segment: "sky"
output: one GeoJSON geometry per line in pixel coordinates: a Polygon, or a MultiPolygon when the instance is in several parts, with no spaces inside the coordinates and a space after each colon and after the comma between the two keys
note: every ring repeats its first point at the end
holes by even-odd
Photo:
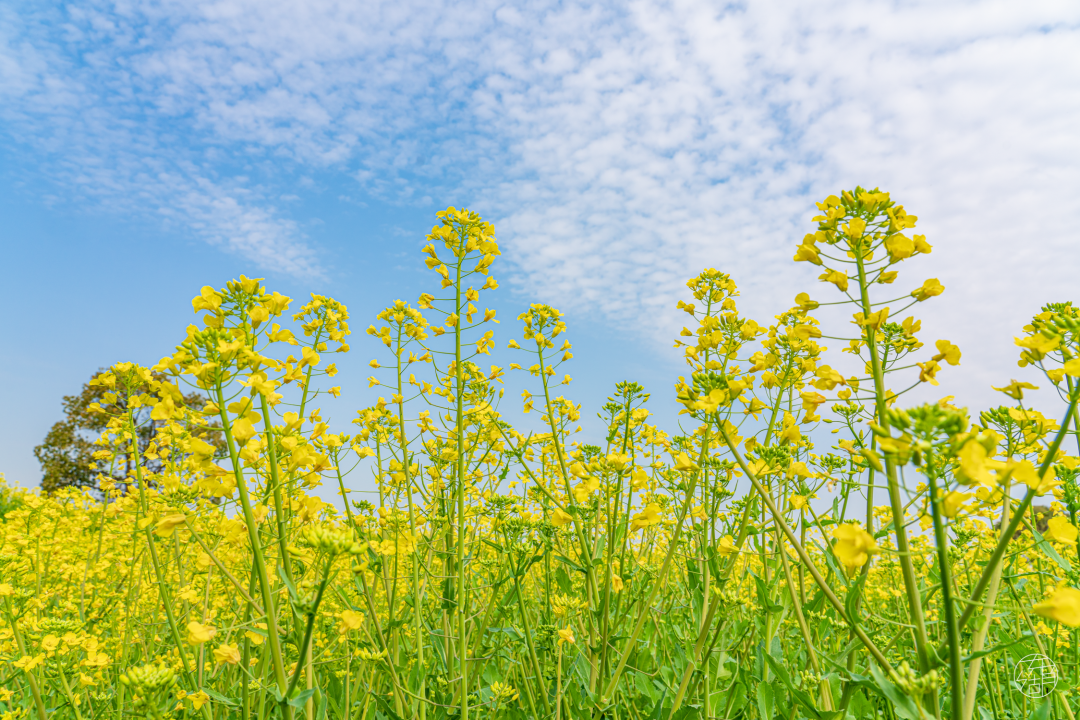
{"type": "MultiPolygon", "coordinates": [[[[1080,132],[1080,4],[1073,2],[906,2],[806,0],[802,2],[492,2],[176,0],[60,3],[12,0],[0,5],[0,372],[0,473],[28,487],[41,478],[32,450],[61,416],[60,402],[99,368],[125,359],[151,365],[182,339],[198,289],[247,274],[299,300],[314,292],[346,302],[357,330],[397,298],[411,300],[436,284],[419,251],[439,209],[467,206],[494,223],[504,253],[496,266],[501,344],[518,333],[514,317],[534,301],[564,310],[576,354],[569,393],[591,418],[620,379],[637,380],[652,392],[657,419],[675,428],[674,380],[685,370],[671,341],[685,323],[674,303],[687,297],[685,280],[708,266],[730,273],[741,288],[740,310],[765,324],[803,291],[827,298],[816,269],[790,260],[824,196],[859,185],[887,190],[915,216],[935,251],[900,266],[904,291],[939,277],[946,294],[916,308],[927,344],[945,337],[963,349],[962,364],[941,373],[941,387],[920,386],[911,401],[951,395],[976,410],[1003,401],[990,387],[1032,377],[1017,366],[1013,338],[1043,303],[1080,299],[1080,132]]],[[[364,382],[374,348],[358,335],[339,376],[346,392],[325,412],[342,424],[375,398],[364,382]]]]}

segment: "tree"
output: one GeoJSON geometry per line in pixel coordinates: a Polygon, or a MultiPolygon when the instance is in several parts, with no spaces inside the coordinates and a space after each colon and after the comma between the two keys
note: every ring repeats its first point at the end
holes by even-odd
{"type": "MultiPolygon", "coordinates": [[[[62,401],[65,418],[52,426],[41,445],[35,446],[34,453],[43,469],[42,489],[49,494],[63,487],[91,488],[97,490],[100,475],[111,475],[119,487],[125,487],[134,473],[134,461],[129,452],[117,457],[111,471],[102,463],[97,463],[94,454],[102,449],[93,443],[106,428],[108,414],[92,411],[91,406],[97,403],[111,412],[122,412],[127,410],[124,398],[108,401],[109,388],[86,382],[78,395],[65,396],[62,401]]],[[[142,466],[152,473],[161,471],[161,460],[146,457],[145,452],[165,422],[149,419],[150,408],[143,408],[136,411],[138,415],[146,415],[139,418],[139,455],[142,466]]],[[[207,427],[203,439],[221,450],[225,447],[218,423],[207,427]]],[[[200,411],[208,401],[201,393],[193,392],[183,396],[184,405],[200,411]]],[[[153,378],[158,381],[167,379],[164,374],[154,373],[153,378]]],[[[91,377],[91,381],[106,371],[100,369],[91,377]]],[[[153,393],[148,386],[145,391],[153,393]]]]}

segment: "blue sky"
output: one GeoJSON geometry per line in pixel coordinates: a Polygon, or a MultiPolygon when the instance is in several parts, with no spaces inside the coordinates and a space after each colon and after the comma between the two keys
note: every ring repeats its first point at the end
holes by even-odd
{"type": "MultiPolygon", "coordinates": [[[[467,205],[493,221],[504,248],[498,304],[504,341],[515,328],[512,318],[529,302],[547,302],[566,311],[576,352],[573,392],[590,418],[618,379],[645,383],[663,420],[674,423],[671,386],[680,368],[670,341],[683,323],[674,308],[687,278],[706,266],[730,272],[742,287],[741,308],[764,323],[803,290],[821,294],[813,269],[790,262],[794,246],[810,226],[814,200],[855,184],[887,188],[917,216],[935,251],[901,272],[911,287],[938,276],[948,289],[936,303],[920,306],[926,340],[947,337],[962,347],[965,361],[926,396],[950,394],[975,407],[998,401],[988,387],[1020,376],[1011,339],[1042,303],[1078,297],[1080,202],[1080,6],[1071,2],[701,2],[363,3],[214,0],[55,3],[14,1],[0,7],[0,231],[2,266],[0,472],[28,486],[40,475],[30,450],[59,416],[60,396],[74,392],[97,367],[121,360],[154,362],[182,337],[197,289],[247,273],[296,298],[317,291],[348,303],[358,329],[395,298],[412,299],[432,284],[417,252],[438,208],[467,205]]],[[[371,351],[359,337],[340,377],[348,392],[327,411],[341,421],[373,399],[362,390],[371,351]]]]}

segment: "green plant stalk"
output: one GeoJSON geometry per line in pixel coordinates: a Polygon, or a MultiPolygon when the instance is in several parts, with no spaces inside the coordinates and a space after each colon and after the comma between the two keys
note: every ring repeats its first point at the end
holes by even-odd
{"type": "MultiPolygon", "coordinates": [[[[241,718],[248,718],[250,711],[250,693],[249,682],[245,675],[250,669],[250,640],[245,633],[242,643],[242,667],[244,672],[240,674],[241,686],[241,718]]],[[[251,619],[251,612],[256,603],[251,602],[244,608],[243,622],[245,626],[251,619]]],[[[254,570],[250,573],[248,588],[253,592],[257,580],[254,570]]]]}
{"type": "MultiPolygon", "coordinates": [[[[411,534],[415,531],[416,523],[413,496],[413,478],[411,474],[405,424],[404,409],[401,326],[399,324],[397,335],[396,368],[397,394],[401,400],[398,404],[398,426],[402,451],[402,461],[405,483],[411,534]]],[[[419,573],[419,557],[413,559],[411,577],[413,600],[416,661],[419,667],[424,668],[424,655],[423,626],[421,612],[421,595],[419,573]]],[[[419,720],[426,720],[427,711],[426,694],[426,673],[421,673],[417,694],[426,700],[419,704],[418,713],[419,720]]],[[[344,487],[342,482],[342,490],[344,498],[344,487]]],[[[346,506],[349,502],[345,497],[346,506]]]]}
{"type": "MultiPolygon", "coordinates": [[[[590,694],[595,692],[599,673],[598,650],[601,644],[597,636],[597,627],[594,614],[598,608],[598,593],[595,567],[593,563],[593,547],[589,540],[582,525],[575,514],[572,526],[578,538],[581,553],[585,560],[585,583],[590,611],[588,615],[590,679],[589,686],[590,694]]],[[[572,501],[574,497],[569,482],[570,474],[568,470],[558,428],[555,422],[555,414],[550,397],[550,392],[544,359],[543,346],[538,346],[537,353],[546,411],[552,440],[568,500],[572,501]]],[[[546,328],[539,326],[538,332],[546,328]]]]}
{"type": "Polygon", "coordinates": [[[465,439],[464,414],[464,374],[462,362],[462,270],[468,237],[466,233],[459,238],[463,252],[455,264],[455,312],[457,319],[454,326],[455,354],[455,384],[456,472],[458,481],[456,490],[457,522],[456,555],[456,578],[457,590],[455,611],[457,624],[457,643],[460,678],[459,692],[460,720],[469,720],[468,692],[469,688],[468,667],[465,550],[465,538],[467,527],[465,516],[465,472],[464,443],[465,439]]]}
{"type": "Polygon", "coordinates": [[[929,487],[931,512],[941,581],[943,610],[947,637],[951,692],[951,718],[962,718],[963,697],[961,691],[963,684],[963,672],[961,656],[961,645],[953,596],[953,586],[951,570],[948,558],[948,539],[942,516],[941,506],[942,500],[938,493],[937,470],[933,467],[931,458],[927,458],[926,475],[929,487]]]}
{"type": "Polygon", "coordinates": [[[556,687],[555,710],[555,720],[560,720],[561,715],[562,697],[562,647],[561,640],[558,644],[557,661],[556,687]]]}
{"type": "MultiPolygon", "coordinates": [[[[687,660],[687,664],[669,714],[669,719],[674,718],[681,706],[691,679],[697,669],[703,648],[708,637],[714,615],[719,603],[719,595],[715,593],[703,617],[692,653],[687,660]]],[[[722,620],[720,627],[724,625],[722,620]]]]}
{"type": "MultiPolygon", "coordinates": [[[[538,717],[535,700],[533,694],[531,685],[524,676],[522,671],[521,686],[524,688],[526,700],[529,706],[529,717],[538,717]]],[[[518,666],[512,666],[510,673],[511,681],[517,674],[519,669],[518,666]]]]}
{"type": "MultiPolygon", "coordinates": [[[[626,646],[600,699],[600,707],[605,706],[613,694],[644,625],[649,608],[660,590],[675,555],[679,539],[691,504],[694,498],[699,472],[693,472],[672,534],[664,561],[647,598],[643,600],[634,628],[626,642],[626,646]]],[[[702,442],[702,449],[699,456],[698,467],[702,465],[707,456],[711,429],[711,424],[706,432],[702,442]]]]}
{"type": "MultiPolygon", "coordinates": [[[[976,630],[971,647],[972,655],[982,651],[992,620],[1002,573],[1002,565],[1000,562],[995,568],[990,581],[986,604],[983,612],[984,624],[976,630]]],[[[980,656],[969,662],[967,684],[965,692],[962,720],[972,720],[982,661],[980,656]]],[[[1002,490],[1003,494],[1001,514],[999,524],[1003,533],[1009,522],[1011,505],[1008,479],[1006,479],[1002,490]]]]}
{"type": "MultiPolygon", "coordinates": [[[[1050,655],[1043,643],[1038,631],[1034,625],[1028,612],[1024,609],[1024,605],[1018,596],[1012,583],[1007,583],[1007,586],[1011,593],[1019,613],[1023,618],[1040,653],[1049,659],[1050,655]]],[[[1058,689],[1052,691],[1063,707],[1069,720],[1076,720],[1069,706],[1067,698],[1062,690],[1058,689]]],[[[1025,701],[1027,697],[1025,694],[1025,701]]]]}
{"type": "MultiPolygon", "coordinates": [[[[821,669],[810,631],[803,612],[803,608],[799,596],[794,589],[793,577],[790,568],[786,552],[782,546],[782,536],[779,529],[774,526],[778,551],[792,603],[803,640],[805,642],[812,669],[817,676],[821,677],[821,669]]],[[[821,679],[820,687],[823,709],[829,711],[834,710],[834,705],[830,686],[827,680],[821,679]]]]}
{"type": "MultiPolygon", "coordinates": [[[[207,571],[207,577],[203,603],[204,611],[200,622],[207,622],[207,609],[211,607],[210,602],[210,591],[212,584],[212,573],[214,568],[210,567],[207,571]]],[[[205,645],[200,645],[197,658],[197,676],[199,687],[203,686],[204,680],[204,671],[205,645]]],[[[174,539],[177,537],[174,532],[174,539]]]]}
{"type": "MultiPolygon", "coordinates": [[[[24,670],[23,674],[26,679],[31,691],[39,720],[47,720],[46,710],[44,705],[36,679],[32,673],[24,670]]],[[[10,597],[4,597],[5,609],[6,609],[16,643],[19,649],[20,655],[24,657],[28,655],[25,642],[19,629],[10,601],[10,597]]]]}
{"type": "MultiPolygon", "coordinates": [[[[194,692],[199,686],[189,667],[170,598],[160,565],[153,536],[153,531],[149,524],[144,531],[150,553],[151,563],[155,572],[159,594],[159,598],[165,609],[171,633],[187,679],[194,692]]],[[[143,476],[138,447],[138,438],[134,424],[133,410],[128,411],[128,429],[133,447],[134,466],[142,511],[148,516],[148,502],[146,496],[146,484],[143,476]]],[[[204,706],[202,714],[209,720],[213,719],[208,706],[204,706]]]]}
{"type": "MultiPolygon", "coordinates": [[[[541,480],[545,476],[542,470],[541,479],[537,477],[527,465],[523,457],[523,451],[518,451],[516,455],[523,471],[536,488],[557,508],[566,512],[565,506],[552,494],[541,480]]],[[[576,517],[572,525],[579,543],[579,548],[586,562],[586,570],[592,566],[592,558],[591,549],[576,517]]],[[[501,434],[509,445],[510,441],[503,429],[499,428],[501,434]]],[[[588,584],[590,575],[587,571],[586,576],[587,587],[592,587],[588,584]]],[[[556,453],[558,456],[560,446],[555,442],[556,453]]],[[[562,470],[564,481],[567,474],[564,466],[562,470]]],[[[550,414],[550,404],[547,408],[550,414]]],[[[571,492],[567,486],[567,493],[571,492]]],[[[547,574],[550,575],[550,567],[547,574]]]]}
{"type": "MultiPolygon", "coordinates": [[[[1078,454],[1080,454],[1080,415],[1074,415],[1073,417],[1074,433],[1076,441],[1078,454]]],[[[1072,397],[1076,390],[1071,376],[1065,376],[1067,386],[1068,396],[1072,397]]]]}
{"type": "MultiPolygon", "coordinates": [[[[97,562],[100,557],[103,542],[105,522],[105,514],[108,507],[107,494],[102,504],[102,509],[98,521],[98,540],[93,558],[88,553],[80,589],[80,621],[85,622],[85,590],[86,582],[91,562],[97,562]]],[[[96,587],[91,601],[92,602],[96,597],[96,587]]]]}
{"type": "MultiPolygon", "coordinates": [[[[302,387],[301,400],[298,410],[298,417],[302,419],[304,416],[307,402],[309,398],[309,392],[311,376],[314,366],[309,364],[305,371],[304,381],[302,387]]],[[[324,325],[321,324],[316,330],[312,339],[312,350],[318,352],[318,347],[323,331],[324,325]]],[[[324,322],[326,315],[325,305],[319,312],[317,317],[324,322]]]]}
{"type": "Polygon", "coordinates": [[[751,481],[757,493],[763,500],[777,524],[794,547],[802,562],[807,568],[824,595],[840,616],[848,625],[886,673],[890,675],[894,672],[887,659],[866,634],[847,614],[843,604],[839,600],[807,554],[805,549],[795,536],[765,489],[750,468],[731,440],[725,429],[721,426],[719,431],[744,473],[751,481]]]}
{"type": "Polygon", "coordinates": [[[82,715],[79,709],[72,692],[65,673],[61,664],[57,662],[57,669],[59,678],[60,678],[62,687],[75,715],[75,720],[82,720],[82,715]]]}
{"type": "Polygon", "coordinates": [[[265,612],[261,607],[251,596],[243,586],[220,561],[212,550],[194,528],[190,521],[185,521],[185,526],[207,555],[240,594],[243,598],[256,612],[260,616],[264,616],[265,612]]]}
{"type": "Polygon", "coordinates": [[[287,689],[283,696],[283,703],[287,701],[294,690],[303,671],[305,663],[303,661],[307,654],[316,616],[324,594],[325,589],[328,584],[333,557],[328,558],[312,609],[308,614],[304,636],[298,652],[298,659],[293,675],[290,679],[287,689]]]}
{"type": "MultiPolygon", "coordinates": [[[[275,511],[275,520],[277,527],[277,534],[281,564],[286,577],[290,582],[294,582],[292,575],[291,562],[287,549],[287,534],[285,509],[281,489],[281,473],[276,451],[276,446],[271,430],[272,426],[268,401],[264,395],[260,394],[260,407],[264,425],[268,462],[270,469],[270,481],[275,511]]],[[[228,420],[225,408],[219,405],[219,410],[222,419],[223,427],[228,426],[228,420]]],[[[239,468],[238,459],[234,455],[233,460],[234,468],[239,468]]],[[[218,390],[219,398],[223,397],[219,386],[218,390]]],[[[231,438],[231,427],[227,436],[231,438]]],[[[230,454],[233,447],[230,443],[230,454]]],[[[237,474],[243,474],[238,469],[237,474]]]]}
{"type": "MultiPolygon", "coordinates": [[[[924,614],[907,535],[905,517],[895,462],[888,454],[885,458],[885,471],[899,558],[907,597],[910,622],[915,627],[915,643],[921,671],[926,673],[930,666],[930,660],[924,614]]],[[[878,423],[885,433],[890,434],[886,411],[886,389],[884,383],[884,371],[878,353],[875,328],[867,324],[865,331],[865,340],[870,357],[875,390],[875,404],[878,423]]],[[[869,318],[872,313],[865,268],[864,255],[861,244],[855,248],[855,257],[858,275],[861,305],[864,318],[869,318]]]]}
{"type": "MultiPolygon", "coordinates": [[[[599,663],[592,663],[593,671],[590,678],[590,690],[594,692],[599,673],[606,672],[608,659],[610,617],[611,579],[613,574],[615,526],[618,521],[618,511],[621,505],[623,471],[619,470],[617,476],[613,506],[615,510],[611,512],[608,521],[608,535],[610,539],[605,548],[605,562],[607,575],[604,584],[604,593],[601,611],[602,622],[599,645],[602,649],[599,663]]],[[[623,443],[621,453],[627,454],[630,439],[631,397],[628,393],[623,410],[625,418],[623,443]]],[[[632,498],[633,490],[631,485],[628,492],[628,498],[632,498]]]]}
{"type": "MultiPolygon", "coordinates": [[[[242,509],[252,551],[253,560],[263,599],[264,612],[267,622],[268,645],[271,653],[273,669],[279,692],[284,692],[287,685],[278,628],[278,621],[273,589],[270,584],[261,541],[251,504],[246,480],[241,467],[240,460],[224,404],[224,399],[221,383],[216,383],[217,403],[229,452],[242,509]]],[[[272,453],[272,440],[265,397],[260,395],[262,399],[264,420],[267,438],[268,453],[272,453]]],[[[274,486],[276,491],[278,484],[275,479],[274,486]]]]}
{"type": "MultiPolygon", "coordinates": [[[[120,662],[120,668],[126,667],[128,650],[130,646],[130,638],[132,614],[130,609],[135,603],[141,589],[141,585],[145,572],[146,556],[141,553],[131,559],[132,574],[134,574],[135,560],[139,558],[139,564],[135,582],[132,582],[128,595],[128,601],[126,607],[128,611],[125,615],[120,662]]],[[[119,682],[116,698],[116,705],[117,719],[122,718],[126,686],[119,682]]],[[[135,547],[138,534],[136,529],[132,539],[132,545],[135,547]]],[[[141,506],[136,512],[136,528],[138,521],[138,514],[141,510],[141,506]]]]}
{"type": "Polygon", "coordinates": [[[543,703],[545,716],[550,715],[551,710],[546,688],[542,687],[543,681],[543,674],[533,640],[528,616],[521,591],[519,578],[515,568],[514,575],[515,593],[521,615],[525,637],[530,659],[533,665],[533,670],[536,674],[536,682],[541,685],[538,693],[543,703]]]}
{"type": "MultiPolygon", "coordinates": [[[[1018,506],[1006,531],[1000,537],[991,556],[987,561],[982,574],[967,604],[958,621],[958,628],[962,631],[980,604],[980,599],[990,583],[995,568],[1001,561],[1010,540],[1015,534],[1023,520],[1024,515],[1036,496],[1037,488],[1030,488],[1018,506]]],[[[1080,391],[1073,395],[1058,433],[1047,452],[1046,457],[1038,472],[1040,480],[1044,477],[1061,445],[1080,399],[1080,391]]],[[[948,648],[943,648],[938,654],[946,653],[948,648]]]]}
{"type": "MultiPolygon", "coordinates": [[[[166,587],[165,581],[162,574],[151,530],[149,526],[145,530],[146,539],[150,550],[151,563],[154,569],[159,591],[160,600],[165,609],[171,633],[180,658],[183,670],[193,692],[197,690],[199,686],[188,664],[187,656],[184,652],[182,640],[172,607],[172,602],[166,587]]],[[[208,706],[204,706],[203,714],[209,720],[211,716],[208,706]]]]}
{"type": "MultiPolygon", "coordinates": [[[[369,614],[376,632],[375,638],[377,638],[380,651],[385,651],[389,655],[390,647],[378,619],[378,615],[372,594],[362,572],[357,578],[354,574],[354,580],[358,585],[367,605],[369,614]]],[[[394,694],[396,710],[400,715],[404,701],[401,696],[404,691],[404,687],[397,673],[396,665],[392,662],[388,662],[394,694]]]]}

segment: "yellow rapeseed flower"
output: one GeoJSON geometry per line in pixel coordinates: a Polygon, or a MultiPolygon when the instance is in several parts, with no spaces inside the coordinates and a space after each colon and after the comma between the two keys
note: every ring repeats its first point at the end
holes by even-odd
{"type": "Polygon", "coordinates": [[[819,280],[833,284],[842,292],[846,292],[849,285],[849,279],[846,272],[834,270],[819,275],[819,280]]]}
{"type": "Polygon", "coordinates": [[[210,702],[210,696],[204,691],[199,691],[198,693],[187,695],[187,699],[191,701],[194,710],[200,710],[202,706],[210,702]]]}
{"type": "Polygon", "coordinates": [[[649,503],[641,512],[633,516],[631,523],[631,531],[635,532],[660,523],[660,506],[656,503],[649,503]]]}
{"type": "Polygon", "coordinates": [[[675,459],[674,468],[680,471],[691,471],[696,469],[696,465],[685,452],[681,452],[675,459]]]}
{"type": "Polygon", "coordinates": [[[832,534],[836,540],[832,547],[834,555],[849,569],[854,569],[860,567],[868,562],[869,556],[877,551],[876,543],[873,537],[863,529],[851,523],[837,525],[832,534]]]}
{"type": "Polygon", "coordinates": [[[735,543],[734,538],[730,535],[725,535],[720,540],[717,547],[718,552],[722,555],[729,555],[737,553],[738,549],[735,543]]]}
{"type": "Polygon", "coordinates": [[[564,526],[572,522],[573,518],[570,514],[558,508],[554,508],[551,512],[550,521],[555,526],[560,527],[564,526]]]}
{"type": "Polygon", "coordinates": [[[925,281],[922,286],[911,292],[911,296],[915,297],[917,301],[921,302],[935,296],[941,295],[944,291],[944,287],[937,278],[932,278],[925,281]]]}
{"type": "Polygon", "coordinates": [[[241,659],[241,654],[236,645],[222,644],[212,652],[218,664],[227,664],[234,665],[239,663],[241,659]]]}
{"type": "Polygon", "coordinates": [[[182,513],[178,513],[161,518],[156,525],[154,532],[157,536],[166,537],[171,536],[179,526],[184,524],[186,520],[186,516],[182,513]]]}
{"type": "Polygon", "coordinates": [[[1078,529],[1070,521],[1067,517],[1061,516],[1055,516],[1048,521],[1048,526],[1045,536],[1053,541],[1070,544],[1076,543],[1078,536],[1078,529]]]}
{"type": "Polygon", "coordinates": [[[1060,482],[1056,477],[1056,472],[1053,466],[1048,467],[1044,476],[1040,478],[1037,470],[1030,460],[1023,460],[1012,464],[1012,478],[1034,490],[1039,496],[1050,492],[1060,482]]]}
{"type": "Polygon", "coordinates": [[[1080,591],[1072,587],[1059,587],[1051,597],[1035,605],[1033,610],[1040,616],[1060,622],[1070,627],[1080,627],[1080,591]]]}
{"type": "Polygon", "coordinates": [[[955,518],[959,513],[963,505],[973,494],[968,493],[964,493],[957,491],[953,491],[946,494],[942,506],[942,512],[949,518],[955,518]]]}
{"type": "Polygon", "coordinates": [[[933,356],[932,361],[937,362],[944,360],[949,364],[955,366],[959,365],[962,353],[958,346],[954,345],[950,341],[942,339],[935,342],[938,353],[933,356]]]}
{"type": "Polygon", "coordinates": [[[1004,393],[1015,400],[1023,400],[1023,389],[1036,390],[1039,388],[1030,383],[1018,381],[1014,379],[1007,385],[1003,387],[993,387],[993,389],[1004,393]]]}
{"type": "Polygon", "coordinates": [[[345,610],[338,615],[341,622],[339,629],[340,632],[345,632],[351,630],[357,630],[361,628],[363,624],[364,618],[363,614],[352,610],[345,610]]]}
{"type": "Polygon", "coordinates": [[[216,635],[217,629],[208,625],[204,625],[198,622],[192,621],[187,624],[188,637],[187,640],[190,645],[199,645],[209,641],[216,635]]]}

